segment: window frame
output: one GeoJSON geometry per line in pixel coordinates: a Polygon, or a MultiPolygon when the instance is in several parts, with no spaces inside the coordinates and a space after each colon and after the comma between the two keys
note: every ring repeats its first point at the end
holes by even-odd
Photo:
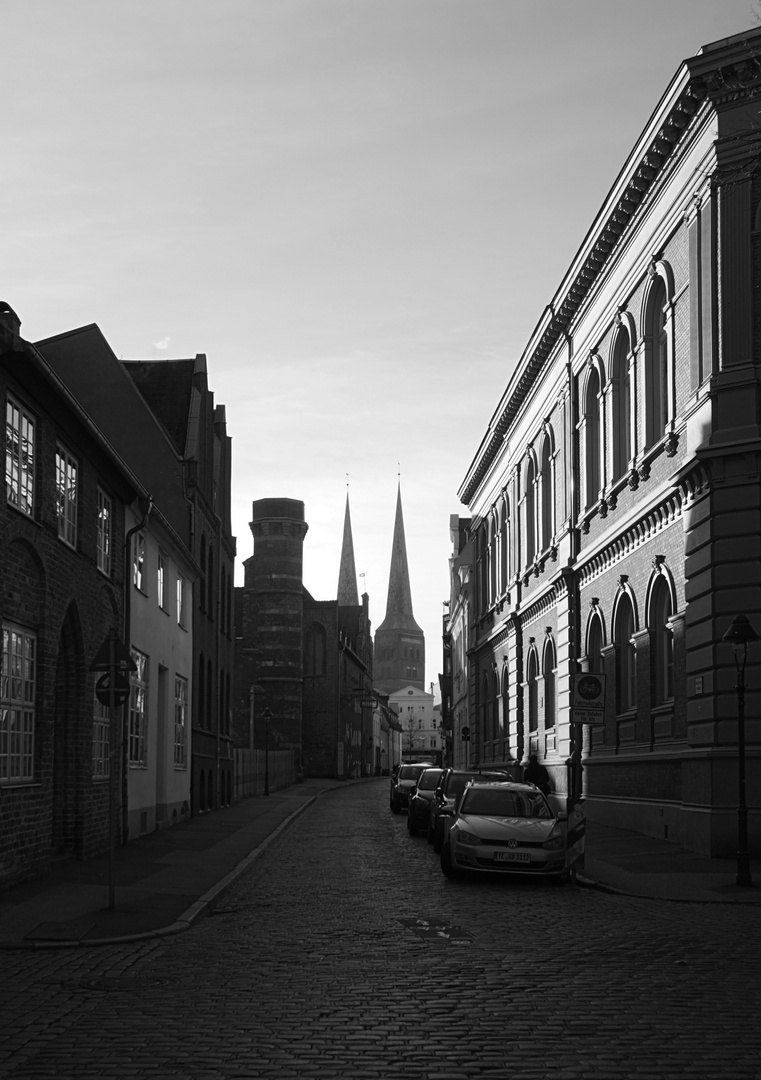
{"type": "Polygon", "coordinates": [[[189,688],[189,680],[175,672],[174,709],[174,769],[179,770],[187,770],[188,759],[187,748],[189,688]],[[184,689],[184,697],[180,692],[184,689]]]}
{"type": "Polygon", "coordinates": [[[13,787],[34,782],[35,770],[37,635],[31,630],[11,621],[3,621],[0,666],[0,786],[13,787]],[[11,649],[9,644],[15,636],[21,640],[22,650],[11,649]]]}
{"type": "Polygon", "coordinates": [[[113,566],[113,500],[99,484],[97,490],[97,504],[98,508],[97,525],[97,548],[96,561],[98,570],[110,580],[113,566]]]}
{"type": "Polygon", "coordinates": [[[6,400],[6,500],[9,505],[29,518],[33,518],[35,514],[36,418],[9,393],[6,400]],[[13,414],[18,414],[18,424],[13,423],[13,414]],[[14,432],[14,438],[9,440],[9,432],[14,432]],[[9,461],[16,467],[9,470],[9,461]],[[17,493],[13,498],[14,487],[17,493]]]}
{"type": "Polygon", "coordinates": [[[62,443],[56,442],[56,474],[55,479],[58,538],[70,548],[77,551],[79,494],[79,461],[62,443]],[[71,498],[72,487],[74,494],[71,498]]]}
{"type": "Polygon", "coordinates": [[[108,707],[101,703],[93,691],[92,766],[92,781],[105,781],[110,779],[110,716],[108,707]]]}
{"type": "Polygon", "coordinates": [[[128,724],[128,763],[130,768],[148,768],[147,741],[149,689],[149,656],[132,647],[131,656],[136,666],[136,670],[130,673],[130,690],[128,724]]]}

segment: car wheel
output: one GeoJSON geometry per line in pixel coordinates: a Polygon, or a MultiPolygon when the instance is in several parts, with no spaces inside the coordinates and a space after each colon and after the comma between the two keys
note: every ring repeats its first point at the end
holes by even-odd
{"type": "Polygon", "coordinates": [[[442,872],[450,881],[461,877],[461,872],[453,866],[451,856],[451,847],[449,843],[446,843],[441,850],[440,863],[442,872]]]}

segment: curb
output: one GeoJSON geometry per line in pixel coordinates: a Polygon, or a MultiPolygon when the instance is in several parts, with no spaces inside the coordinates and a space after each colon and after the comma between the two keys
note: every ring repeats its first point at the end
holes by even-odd
{"type": "Polygon", "coordinates": [[[201,918],[206,917],[213,909],[215,905],[249,867],[253,865],[279,837],[302,813],[328,791],[310,797],[286,818],[255,848],[227,874],[196,901],[171,924],[154,930],[133,934],[102,938],[65,941],[28,941],[0,943],[0,952],[21,950],[29,951],[73,949],[132,943],[177,935],[186,931],[201,918]]]}

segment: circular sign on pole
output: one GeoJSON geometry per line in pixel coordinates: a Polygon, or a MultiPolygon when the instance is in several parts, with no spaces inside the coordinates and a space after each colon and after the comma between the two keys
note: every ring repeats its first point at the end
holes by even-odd
{"type": "Polygon", "coordinates": [[[117,669],[114,673],[113,686],[111,680],[111,675],[109,671],[104,672],[96,682],[95,692],[98,702],[107,707],[112,706],[119,707],[126,702],[130,694],[130,684],[128,676],[117,669]]]}

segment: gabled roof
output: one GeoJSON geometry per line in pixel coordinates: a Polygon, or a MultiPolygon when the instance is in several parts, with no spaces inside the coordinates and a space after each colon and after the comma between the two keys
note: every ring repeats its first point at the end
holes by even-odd
{"type": "Polygon", "coordinates": [[[146,402],[165,427],[181,456],[185,457],[195,368],[195,360],[182,359],[155,361],[122,361],[123,365],[135,383],[146,402]]]}

